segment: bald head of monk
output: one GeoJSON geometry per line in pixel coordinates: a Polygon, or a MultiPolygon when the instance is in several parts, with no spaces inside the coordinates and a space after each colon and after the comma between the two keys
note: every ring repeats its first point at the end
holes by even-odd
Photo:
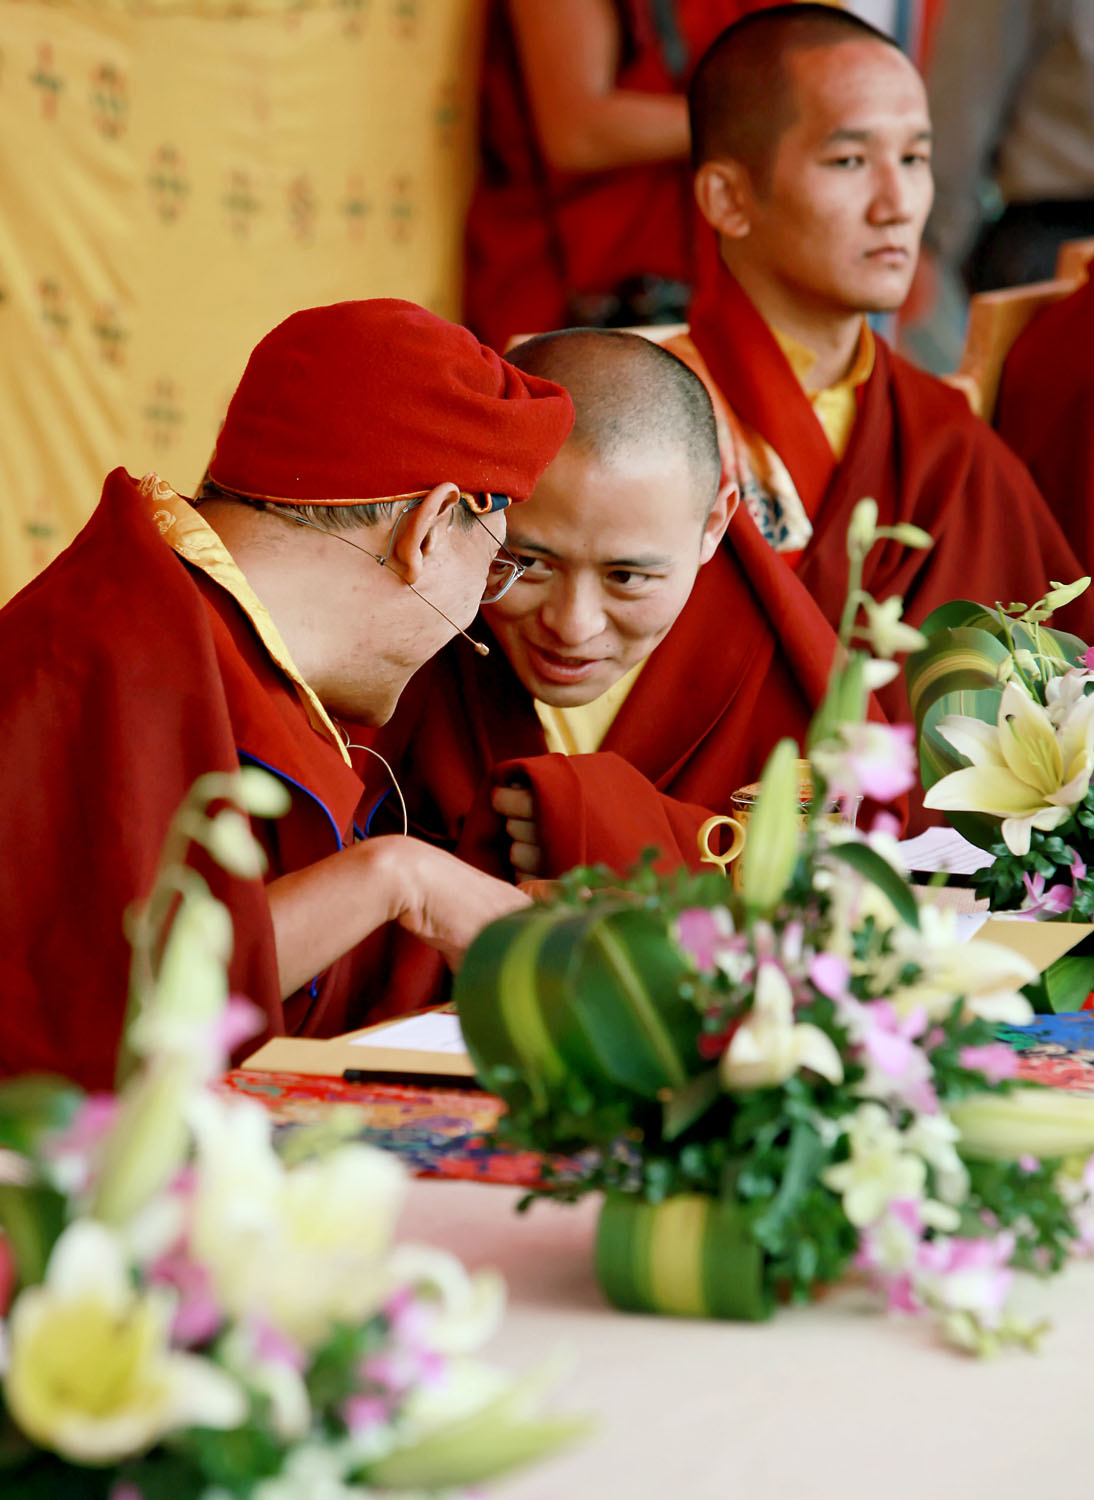
{"type": "Polygon", "coordinates": [[[852,14],[822,4],[792,3],[754,13],[724,30],[698,63],[689,91],[696,197],[705,218],[718,233],[723,260],[770,323],[793,333],[811,315],[821,319],[897,309],[907,297],[933,192],[930,164],[931,133],[925,90],[915,67],[888,38],[852,14]]]}
{"type": "Polygon", "coordinates": [[[643,337],[623,332],[579,329],[540,335],[506,355],[520,371],[552,380],[567,389],[576,408],[573,432],[510,524],[509,545],[527,570],[504,598],[483,611],[519,679],[532,696],[555,707],[575,707],[595,700],[646,658],[668,632],[687,601],[700,566],[711,558],[727,526],[734,495],[719,487],[720,463],[713,411],[703,384],[675,357],[643,337]]]}

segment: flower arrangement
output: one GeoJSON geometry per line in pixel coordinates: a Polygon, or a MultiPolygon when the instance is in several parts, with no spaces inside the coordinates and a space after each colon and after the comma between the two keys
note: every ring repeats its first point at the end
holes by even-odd
{"type": "Polygon", "coordinates": [[[478,936],[456,980],[464,1038],[484,1082],[509,1102],[502,1128],[509,1139],[561,1158],[542,1190],[569,1199],[593,1190],[604,1193],[595,1254],[602,1287],[618,1306],[694,1315],[762,1318],[782,1296],[801,1301],[855,1267],[879,1287],[890,1308],[932,1314],[952,1343],[983,1353],[1039,1333],[1009,1310],[1008,1291],[1017,1269],[1049,1273],[1090,1236],[1094,1102],[1016,1082],[1017,1056],[996,1038],[997,1022],[1025,1023],[1032,1012],[1020,989],[1036,976],[1032,965],[1006,948],[958,941],[953,911],[916,903],[886,814],[864,832],[830,818],[829,804],[886,799],[909,789],[916,775],[910,731],[867,721],[868,690],[895,674],[894,651],[923,647],[923,637],[902,623],[899,599],[877,604],[861,590],[862,562],[875,540],[896,534],[906,546],[930,542],[913,528],[879,528],[874,502],[863,501],[849,531],[850,587],[840,630],[841,654],[808,738],[814,793],[807,815],[799,814],[797,746],[781,742],[767,763],[734,888],[717,874],[657,876],[647,862],[625,880],[604,869],[571,871],[555,902],[503,918],[478,936]]]}
{"type": "MultiPolygon", "coordinates": [[[[991,608],[959,600],[935,612],[924,624],[927,644],[907,661],[908,688],[915,713],[925,806],[944,810],[961,833],[991,854],[993,860],[975,878],[976,893],[994,909],[1033,919],[1090,923],[1094,915],[1094,654],[1080,639],[1048,628],[1050,615],[1086,590],[1090,579],[1058,586],[1031,607],[1020,604],[991,608]]],[[[1067,1011],[1081,1005],[1094,985],[1094,965],[1077,954],[1055,962],[1034,995],[1041,1007],[1067,1011]]]]}
{"type": "Polygon", "coordinates": [[[116,1094],[88,1096],[59,1079],[25,1077],[0,1088],[0,1493],[29,1500],[60,1493],[88,1500],[347,1500],[377,1494],[451,1494],[565,1443],[584,1423],[536,1414],[543,1372],[514,1383],[475,1355],[502,1315],[505,1288],[492,1272],[469,1276],[457,1260],[437,1249],[392,1243],[405,1180],[396,1158],[348,1139],[340,1123],[300,1131],[275,1151],[267,1113],[253,1102],[222,1097],[209,1088],[231,1047],[255,1030],[253,1007],[228,997],[226,974],[232,931],[227,912],[182,858],[193,839],[235,874],[259,874],[261,859],[245,814],[276,815],[285,793],[266,773],[246,769],[237,775],[202,777],[173,821],[155,890],[132,920],[133,980],[124,1081],[116,1094]]]}

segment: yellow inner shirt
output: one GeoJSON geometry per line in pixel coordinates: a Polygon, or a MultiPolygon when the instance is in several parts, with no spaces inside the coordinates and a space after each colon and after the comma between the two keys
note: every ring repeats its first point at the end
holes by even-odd
{"type": "Polygon", "coordinates": [[[217,534],[205,521],[194,506],[152,472],[140,479],[139,488],[150,515],[167,544],[179,555],[210,577],[233,597],[247,615],[272,659],[291,681],[314,728],[331,739],[348,765],[351,761],[342,739],[317,696],[299,673],[273,620],[217,534]]]}
{"type": "MultiPolygon", "coordinates": [[[[856,390],[869,379],[875,363],[875,343],[872,331],[864,319],[856,355],[848,374],[830,387],[807,394],[836,459],[843,459],[857,415],[856,390]]],[[[814,351],[791,337],[772,328],[772,333],[804,390],[806,379],[817,358],[814,351]]]]}
{"type": "Polygon", "coordinates": [[[599,749],[608,731],[645,664],[646,658],[625,674],[599,697],[583,705],[565,708],[555,707],[533,699],[534,707],[544,731],[548,750],[569,755],[593,753],[599,749]]]}

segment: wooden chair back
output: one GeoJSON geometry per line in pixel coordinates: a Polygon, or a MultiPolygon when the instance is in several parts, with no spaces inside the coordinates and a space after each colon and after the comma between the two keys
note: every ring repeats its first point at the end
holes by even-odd
{"type": "Polygon", "coordinates": [[[1094,257],[1094,236],[1066,241],[1059,246],[1055,271],[1055,279],[1081,281],[1087,279],[1094,257]]]}
{"type": "Polygon", "coordinates": [[[990,422],[993,414],[1004,362],[1013,342],[1038,312],[1075,290],[1081,279],[1073,277],[1055,279],[976,294],[971,298],[965,348],[958,370],[944,380],[965,394],[974,412],[990,422]]]}

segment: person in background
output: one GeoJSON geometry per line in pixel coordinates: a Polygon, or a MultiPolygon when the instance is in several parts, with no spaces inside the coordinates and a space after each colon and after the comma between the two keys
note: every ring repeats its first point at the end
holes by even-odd
{"type": "Polygon", "coordinates": [[[524,499],[572,425],[571,399],[557,386],[514,370],[467,332],[409,303],[383,299],[304,310],[282,322],[255,349],[229,407],[198,503],[186,500],[153,474],[138,482],[119,468],[108,477],[99,506],[72,545],[0,612],[0,724],[7,768],[0,803],[3,886],[0,907],[0,1076],[54,1070],[95,1089],[110,1085],[126,1006],[129,955],[122,918],[151,888],[168,823],[196,777],[258,764],[279,778],[291,796],[287,815],[255,826],[268,857],[267,877],[230,875],[194,846],[189,857],[234,918],[231,987],[263,1009],[268,1034],[330,1035],[363,1023],[380,992],[362,993],[356,979],[360,942],[394,922],[456,961],[481,924],[528,901],[514,887],[465,868],[439,849],[403,836],[364,838],[363,784],[350,764],[348,724],[382,725],[412,674],[517,575],[503,544],[507,504],[524,499]]]}
{"type": "MultiPolygon", "coordinates": [[[[846,584],[845,534],[854,504],[867,495],[877,501],[881,526],[912,522],[934,539],[925,552],[891,539],[872,549],[863,584],[877,601],[899,595],[913,625],[952,598],[1038,599],[1053,580],[1070,581],[1084,572],[1025,469],[955,391],[896,356],[867,326],[867,314],[897,310],[908,292],[932,195],[930,119],[922,81],[909,60],[883,35],[845,11],[805,2],[773,7],[728,27],[696,67],[690,94],[696,197],[711,232],[700,240],[700,275],[688,336],[667,344],[704,377],[719,412],[724,463],[740,484],[741,502],[727,532],[730,546],[741,549],[757,530],[835,626],[840,617],[846,584]]],[[[881,690],[878,698],[890,723],[911,719],[902,676],[881,690]]],[[[1076,600],[1060,623],[1083,634],[1091,617],[1089,600],[1076,600]]]]}
{"type": "Polygon", "coordinates": [[[671,322],[683,319],[691,276],[692,209],[687,164],[689,136],[684,88],[692,64],[721,27],[762,0],[527,0],[490,0],[486,11],[479,129],[480,167],[466,226],[464,318],[486,342],[503,351],[512,337],[564,326],[671,322]]]}
{"type": "Polygon", "coordinates": [[[1008,445],[1028,467],[1086,572],[1094,571],[1094,360],[1094,280],[1088,279],[1069,296],[1039,313],[1017,339],[1005,361],[994,417],[995,427],[1008,445]]]}
{"type": "Polygon", "coordinates": [[[926,246],[941,265],[962,272],[970,293],[1052,278],[1058,247],[1064,240],[1094,235],[1094,3],[1081,0],[950,0],[940,24],[933,63],[928,76],[930,107],[936,130],[935,169],[936,199],[926,232],[926,246]]]}

